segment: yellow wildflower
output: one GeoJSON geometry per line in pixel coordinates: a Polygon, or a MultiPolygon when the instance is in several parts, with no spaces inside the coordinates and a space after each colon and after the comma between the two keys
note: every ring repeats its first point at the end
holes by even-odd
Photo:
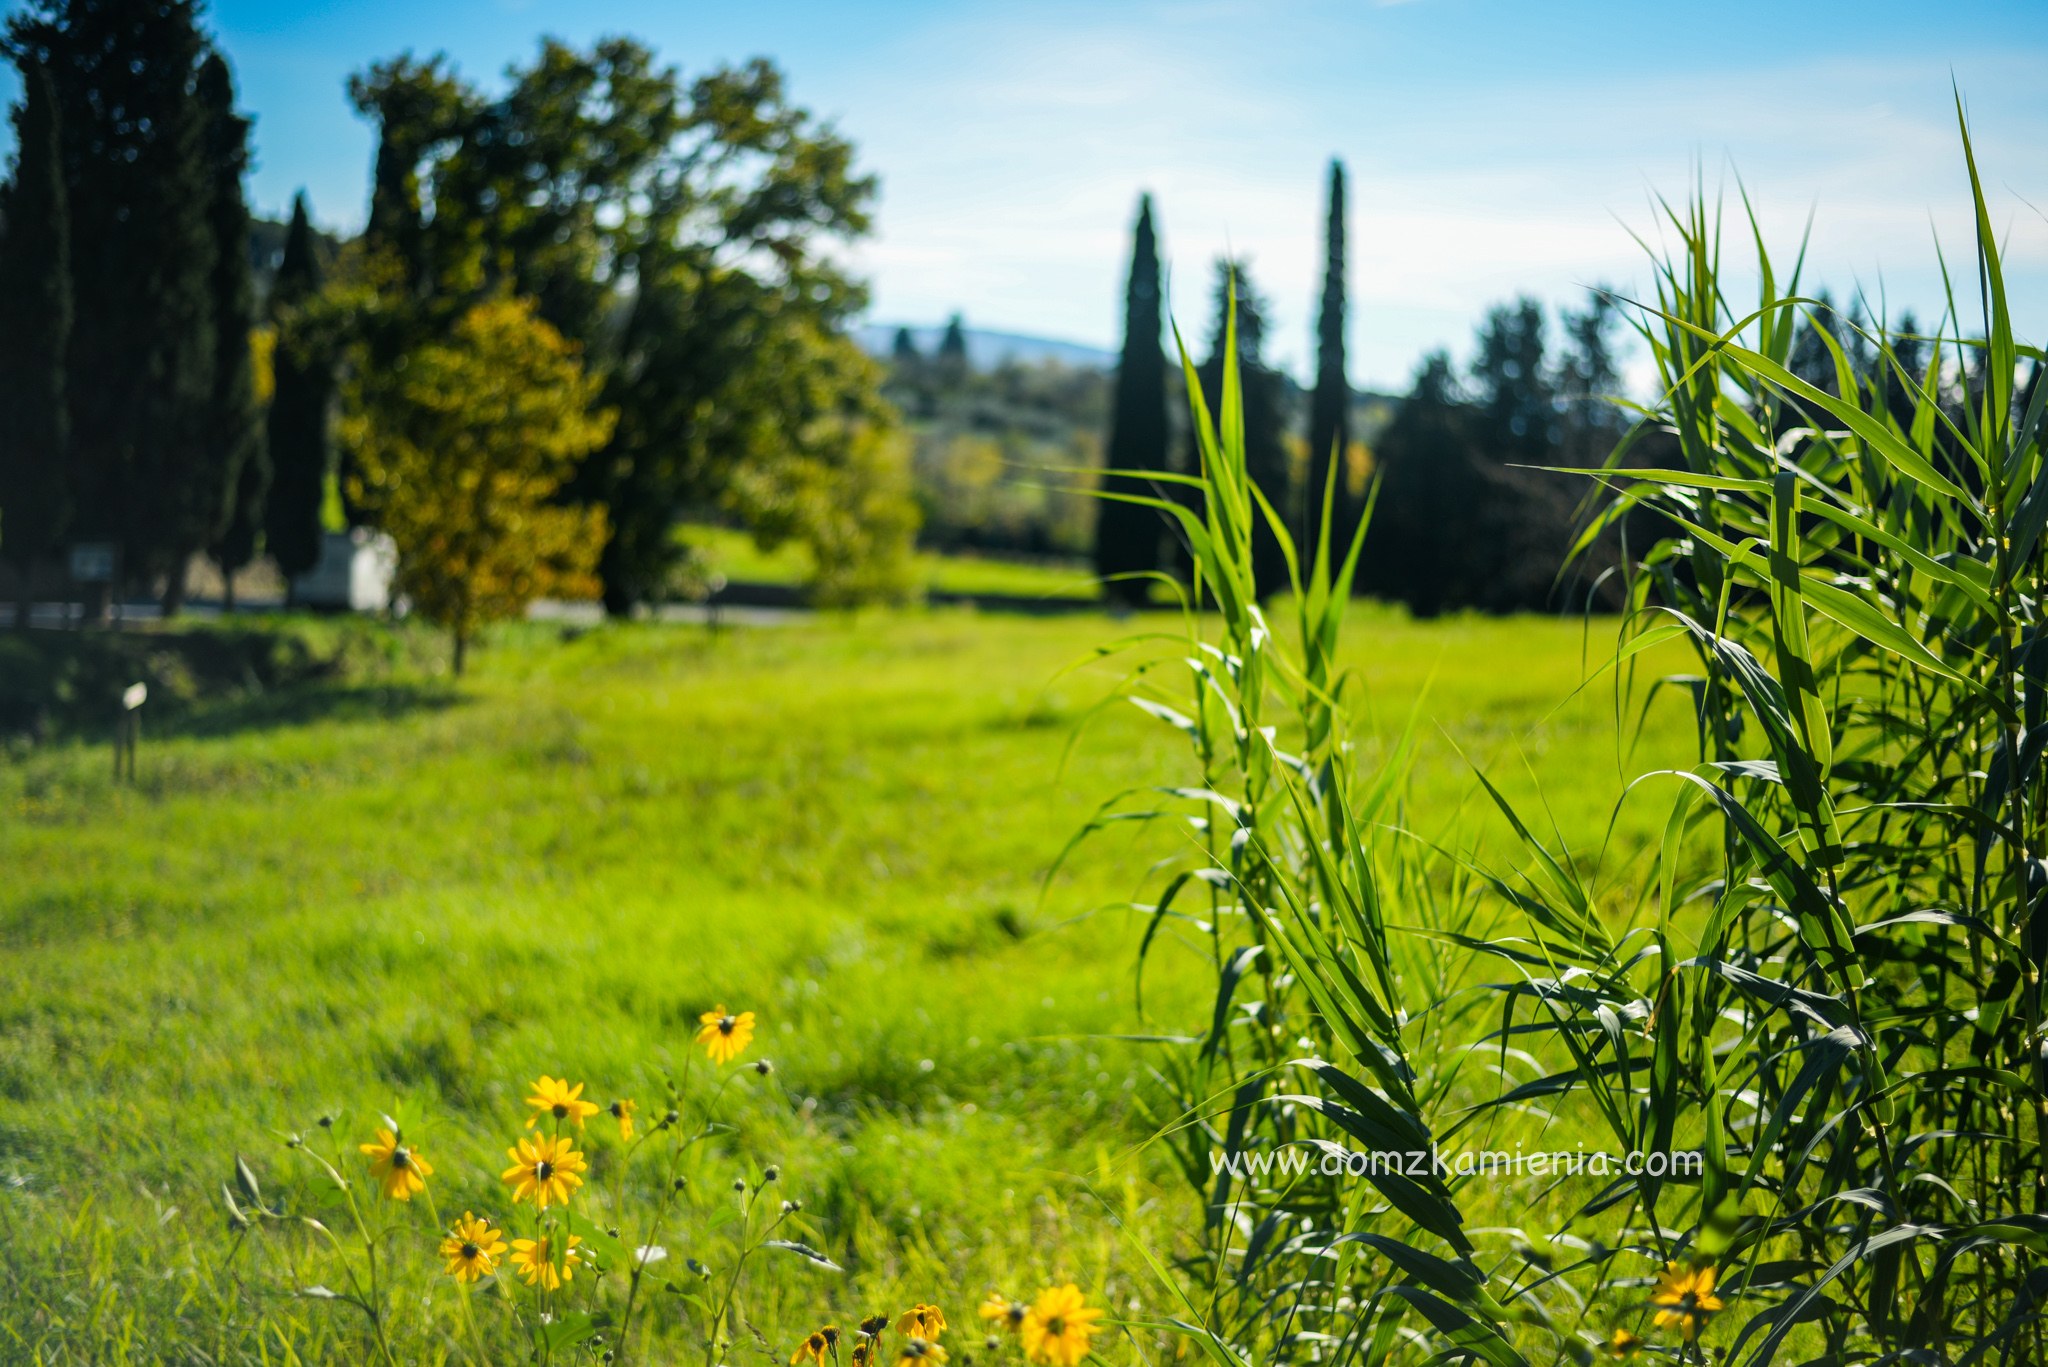
{"type": "Polygon", "coordinates": [[[506,1251],[506,1245],[497,1229],[486,1219],[481,1219],[466,1211],[440,1243],[439,1252],[447,1260],[446,1271],[459,1282],[472,1282],[495,1271],[495,1259],[506,1251]]]}
{"type": "Polygon", "coordinates": [[[416,1151],[403,1144],[394,1130],[379,1128],[375,1141],[359,1145],[359,1151],[368,1157],[370,1174],[390,1199],[408,1202],[413,1195],[425,1189],[425,1178],[432,1175],[432,1167],[416,1151]]]}
{"type": "Polygon", "coordinates": [[[526,1099],[526,1103],[533,1111],[526,1124],[531,1129],[539,1119],[550,1116],[557,1121],[572,1120],[580,1130],[587,1116],[596,1114],[601,1109],[596,1104],[580,1099],[585,1084],[571,1084],[565,1079],[558,1080],[545,1074],[532,1084],[533,1092],[526,1099]]]}
{"type": "Polygon", "coordinates": [[[836,1346],[838,1331],[836,1326],[825,1326],[809,1335],[798,1347],[790,1359],[791,1367],[807,1361],[822,1367],[828,1351],[836,1346]]]}
{"type": "Polygon", "coordinates": [[[580,1236],[569,1235],[559,1263],[555,1262],[551,1236],[534,1239],[513,1240],[511,1261],[527,1285],[538,1285],[541,1289],[552,1291],[573,1279],[573,1268],[580,1261],[576,1250],[581,1242],[580,1236]]]}
{"type": "Polygon", "coordinates": [[[613,1101],[607,1109],[617,1122],[622,1142],[629,1142],[633,1139],[635,1125],[634,1118],[636,1104],[632,1099],[623,1098],[613,1101]]]}
{"type": "Polygon", "coordinates": [[[1088,1355],[1095,1321],[1102,1313],[1099,1309],[1089,1308],[1077,1286],[1071,1284],[1043,1290],[1033,1303],[1019,1330],[1026,1357],[1041,1367],[1076,1367],[1088,1355]]]}
{"type": "Polygon", "coordinates": [[[1014,1301],[999,1293],[992,1293],[980,1305],[978,1311],[981,1318],[993,1325],[999,1322],[1002,1327],[1014,1332],[1020,1330],[1031,1308],[1026,1302],[1014,1301]]]}
{"type": "Polygon", "coordinates": [[[531,1199],[540,1210],[566,1203],[575,1189],[583,1183],[582,1173],[588,1168],[584,1156],[575,1150],[567,1137],[543,1136],[536,1139],[522,1139],[506,1152],[513,1162],[501,1175],[501,1180],[513,1188],[512,1199],[515,1204],[531,1199]]]}
{"type": "Polygon", "coordinates": [[[947,1326],[942,1310],[936,1305],[919,1303],[903,1313],[896,1322],[898,1332],[935,1342],[940,1338],[947,1326]]]}
{"type": "Polygon", "coordinates": [[[1613,1358],[1623,1360],[1632,1359],[1639,1355],[1645,1342],[1637,1335],[1625,1328],[1616,1327],[1605,1346],[1606,1353],[1613,1358]]]}
{"type": "Polygon", "coordinates": [[[1717,1271],[1712,1265],[1688,1270],[1675,1262],[1669,1262],[1650,1298],[1652,1304],[1658,1307],[1654,1322],[1659,1329],[1677,1326],[1687,1341],[1693,1341],[1709,1317],[1723,1308],[1723,1301],[1713,1294],[1717,1271]]]}
{"type": "Polygon", "coordinates": [[[728,1013],[721,1004],[700,1015],[701,1027],[694,1039],[704,1047],[708,1056],[714,1064],[723,1065],[744,1052],[751,1040],[755,1027],[754,1012],[728,1013]]]}

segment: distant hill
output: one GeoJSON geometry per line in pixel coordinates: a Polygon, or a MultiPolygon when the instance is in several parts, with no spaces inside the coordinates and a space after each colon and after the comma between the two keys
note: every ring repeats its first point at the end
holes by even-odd
{"type": "MultiPolygon", "coordinates": [[[[1115,366],[1116,353],[1072,342],[1026,335],[969,328],[965,330],[970,364],[977,370],[990,370],[1007,361],[1031,364],[1050,360],[1074,368],[1107,370],[1115,366]]],[[[886,359],[891,353],[899,324],[873,323],[855,329],[856,340],[869,354],[886,359]]],[[[944,331],[944,325],[910,326],[910,331],[919,350],[927,356],[935,354],[944,331]]]]}

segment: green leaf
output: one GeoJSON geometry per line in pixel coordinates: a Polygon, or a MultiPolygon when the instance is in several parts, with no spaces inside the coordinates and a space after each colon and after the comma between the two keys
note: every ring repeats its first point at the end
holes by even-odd
{"type": "Polygon", "coordinates": [[[828,1271],[843,1272],[843,1268],[819,1251],[803,1243],[795,1241],[770,1239],[762,1242],[761,1247],[778,1249],[792,1253],[828,1271]]]}

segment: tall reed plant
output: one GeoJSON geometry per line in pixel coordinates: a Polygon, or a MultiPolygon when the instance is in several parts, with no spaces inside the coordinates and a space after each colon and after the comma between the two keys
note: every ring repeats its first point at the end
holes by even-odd
{"type": "Polygon", "coordinates": [[[2041,972],[2048,949],[2048,643],[2042,625],[2048,508],[2041,351],[2016,340],[1997,238],[1963,123],[1975,219],[1974,278],[1952,286],[1945,317],[1922,336],[1851,324],[1781,271],[1744,202],[1756,297],[1739,303],[1720,213],[1703,197],[1664,209],[1675,244],[1635,312],[1660,388],[1596,480],[1580,549],[1627,535],[1627,608],[1605,667],[1629,716],[1655,691],[1680,690],[1697,721],[1693,762],[1636,776],[1624,802],[1657,804],[1664,831],[1641,878],[1543,836],[1482,773],[1474,785],[1514,832],[1520,867],[1503,870],[1405,833],[1428,824],[1403,809],[1405,735],[1365,762],[1337,649],[1359,544],[1301,547],[1246,473],[1233,345],[1214,414],[1189,371],[1202,468],[1144,502],[1175,522],[1193,568],[1184,622],[1165,661],[1136,674],[1130,700],[1187,739],[1187,784],[1113,798],[1083,836],[1130,819],[1169,825],[1177,836],[1151,887],[1139,962],[1169,938],[1198,946],[1214,973],[1206,1025],[1158,1040],[1158,1136],[1203,1204],[1202,1230],[1158,1261],[1192,1341],[1218,1362],[1585,1362],[1598,1355],[1739,1363],[2048,1362],[2041,1303],[2048,1290],[2048,1003],[2041,972]],[[1442,1165],[1332,1177],[1247,1155],[1425,1151],[1502,1127],[1568,1147],[1691,1158],[1695,1165],[1562,1175],[1520,1208],[1442,1165]],[[1282,545],[1294,591],[1286,630],[1256,601],[1250,543],[1263,522],[1282,545]],[[1642,678],[1642,664],[1681,647],[1694,657],[1685,673],[1642,678]]]}

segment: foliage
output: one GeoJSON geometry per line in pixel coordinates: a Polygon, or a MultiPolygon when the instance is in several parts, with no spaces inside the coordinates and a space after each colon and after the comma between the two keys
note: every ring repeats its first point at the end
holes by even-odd
{"type": "Polygon", "coordinates": [[[937,549],[1071,557],[1084,554],[1093,542],[1095,501],[1075,485],[1074,470],[1100,466],[1109,386],[1101,372],[1049,362],[1030,364],[1008,359],[987,372],[940,365],[921,355],[913,349],[892,359],[883,392],[906,415],[922,544],[937,549]]]}
{"type": "MultiPolygon", "coordinates": [[[[69,1364],[256,1362],[361,1362],[362,1317],[336,1303],[241,1294],[247,1249],[226,1272],[219,1187],[242,1152],[272,1199],[293,1158],[273,1142],[325,1113],[368,1125],[376,1108],[412,1101],[444,1215],[493,1212],[511,1084],[559,1068],[650,1103],[715,984],[760,1010],[780,1086],[730,1113],[740,1131],[692,1151],[692,1222],[714,1216],[744,1154],[778,1163],[847,1271],[843,1283],[790,1256],[748,1266],[763,1320],[808,1331],[827,1305],[900,1306],[948,1287],[947,1311],[1071,1278],[1121,1319],[1147,1320],[1160,1306],[1137,1240],[1169,1244],[1201,1216],[1161,1166],[1095,1171],[1143,1141],[1144,1055],[1111,1037],[1132,1032],[1127,914],[1132,847],[1114,835],[1069,857],[1044,913],[1032,909],[1037,878],[1097,792],[1173,779],[1179,736],[1132,710],[1091,707],[1122,670],[1090,659],[1106,619],[926,609],[809,617],[772,627],[507,623],[491,628],[460,690],[448,686],[445,636],[417,622],[303,615],[103,632],[0,633],[0,728],[12,732],[16,692],[40,685],[50,724],[43,744],[0,737],[0,999],[0,1356],[69,1364]],[[106,709],[137,678],[150,686],[137,785],[112,786],[106,709]],[[1089,1189],[1116,1204],[1130,1239],[1093,1216],[1089,1189]],[[1089,724],[1062,764],[1065,728],[1089,724]]],[[[1348,614],[1343,659],[1377,698],[1431,697],[1412,772],[1416,807],[1450,811],[1470,785],[1459,757],[1540,751],[1578,780],[1546,797],[1572,842],[1599,840],[1617,783],[1611,708],[1591,694],[1554,706],[1582,675],[1580,630],[1556,619],[1450,619],[1426,624],[1363,602],[1348,614]]],[[[423,1237],[389,1247],[393,1287],[438,1286],[432,1306],[396,1331],[400,1357],[433,1362],[465,1341],[459,1303],[423,1237]]],[[[1160,939],[1145,976],[1145,1007],[1169,1020],[1204,1010],[1197,967],[1160,939]]],[[[1680,748],[1690,714],[1660,698],[1655,751],[1680,748]]],[[[1629,809],[1615,837],[1627,849],[1655,841],[1660,815],[1629,809]]],[[[659,1313],[655,1354],[685,1358],[680,1315],[659,1313]]],[[[669,1239],[671,1257],[723,1264],[716,1239],[669,1239]]],[[[1173,1340],[1137,1328],[1135,1354],[1170,1362],[1173,1340]]],[[[944,1340],[981,1359],[980,1328],[944,1340]]]]}
{"type": "Polygon", "coordinates": [[[266,414],[268,451],[273,477],[264,508],[264,544],[288,581],[311,570],[318,562],[323,531],[321,512],[333,465],[332,427],[334,394],[333,360],[309,313],[322,287],[322,271],[304,193],[295,197],[292,215],[269,300],[270,315],[277,332],[273,392],[266,414]]]}
{"type": "MultiPolygon", "coordinates": [[[[1106,475],[1102,488],[1125,492],[1152,492],[1157,488],[1144,482],[1143,472],[1169,469],[1169,437],[1165,357],[1161,342],[1163,303],[1160,265],[1150,195],[1141,196],[1126,294],[1123,347],[1117,370],[1105,464],[1110,471],[1142,472],[1125,477],[1106,475]]],[[[1152,509],[1140,504],[1111,499],[1101,505],[1096,525],[1094,559],[1105,597],[1128,604],[1144,604],[1149,592],[1148,577],[1164,568],[1165,524],[1152,509]]]]}
{"type": "MultiPolygon", "coordinates": [[[[673,524],[688,507],[741,506],[733,481],[785,417],[760,399],[779,397],[780,377],[761,373],[769,358],[817,348],[865,304],[864,291],[836,265],[830,247],[866,232],[874,181],[854,171],[852,145],[788,99],[780,73],[766,61],[715,69],[688,84],[633,39],[605,38],[585,53],[548,40],[531,66],[513,68],[504,95],[488,99],[438,59],[380,62],[351,81],[356,106],[379,123],[379,144],[367,245],[412,307],[383,314],[381,331],[367,339],[371,357],[387,359],[437,334],[475,300],[500,289],[535,300],[541,317],[579,345],[619,417],[611,441],[582,462],[569,496],[606,509],[610,532],[599,567],[612,611],[666,595],[677,560],[673,524]]],[[[841,524],[848,511],[809,498],[772,504],[818,510],[831,524],[797,529],[821,542],[821,565],[857,544],[886,563],[839,575],[840,585],[891,582],[904,528],[896,521],[849,540],[841,524]]],[[[849,468],[873,467],[875,447],[859,424],[818,425],[807,410],[789,417],[778,438],[813,459],[849,468]],[[828,427],[843,448],[825,455],[828,427]]],[[[856,386],[834,402],[865,410],[865,375],[837,362],[822,371],[856,386]]]]}
{"type": "MultiPolygon", "coordinates": [[[[1401,801],[1406,734],[1379,768],[1359,762],[1329,660],[1348,574],[1324,534],[1298,587],[1299,646],[1286,646],[1256,608],[1251,519],[1281,520],[1244,474],[1242,408],[1227,374],[1216,436],[1203,443],[1202,516],[1176,506],[1221,637],[1190,617],[1179,690],[1142,675],[1132,701],[1187,737],[1198,771],[1181,782],[1114,800],[1095,822],[1177,819],[1193,841],[1159,869],[1140,959],[1178,928],[1204,944],[1217,987],[1207,1029],[1165,1041],[1157,1131],[1209,1205],[1202,1239],[1161,1271],[1196,1339],[1216,1361],[1579,1361],[1663,1354],[1690,1363],[2040,1360],[2040,1178],[2048,1077],[2040,1046],[2042,777],[2034,737],[2048,708],[2034,659],[2048,479],[2038,350],[2015,341],[1996,240],[1964,129],[1975,208],[1981,333],[1967,334],[1956,302],[1907,369],[1894,336],[1835,337],[1841,318],[1781,279],[1759,233],[1756,306],[1733,303],[1715,213],[1702,201],[1666,213],[1679,244],[1639,322],[1664,392],[1597,473],[1614,491],[1576,550],[1654,502],[1672,527],[1628,568],[1629,617],[1598,675],[1615,674],[1617,717],[1643,716],[1658,693],[1688,697],[1697,723],[1689,760],[1640,772],[1626,802],[1664,819],[1653,857],[1575,846],[1478,771],[1479,791],[1516,835],[1513,859],[1483,857],[1460,830],[1423,831],[1401,801]],[[1459,1139],[1617,1160],[1535,1168],[1541,1185],[1496,1229],[1472,1221],[1489,1168],[1441,1162],[1459,1139]],[[1695,668],[1637,684],[1644,654],[1681,642],[1695,668]],[[1433,1160],[1395,1177],[1351,1159],[1404,1150],[1433,1160]],[[1794,371],[1800,348],[1832,361],[1825,386],[1794,371]],[[1272,1161],[1301,1151],[1345,1157],[1337,1167],[1272,1161]],[[1670,465],[1631,464],[1661,438],[1670,465]]],[[[1527,316],[1505,318],[1493,366],[1526,370],[1534,359],[1527,316]]]]}
{"type": "Polygon", "coordinates": [[[365,368],[357,372],[344,432],[358,473],[352,496],[374,514],[399,547],[399,583],[421,615],[453,632],[455,673],[462,673],[468,644],[483,623],[519,614],[534,598],[550,594],[581,596],[593,591],[592,571],[604,534],[603,511],[554,503],[577,461],[607,440],[612,415],[594,409],[599,383],[585,373],[573,345],[537,317],[528,301],[502,300],[475,305],[458,323],[450,342],[422,345],[388,375],[365,368]]]}
{"type": "MultiPolygon", "coordinates": [[[[1532,299],[1493,309],[1479,331],[1467,387],[1442,351],[1423,357],[1411,392],[1373,446],[1379,485],[1377,531],[1364,547],[1359,582],[1368,593],[1405,603],[1423,616],[1469,608],[1495,612],[1619,606],[1615,537],[1595,541],[1575,564],[1566,564],[1582,519],[1583,484],[1548,467],[1597,463],[1615,447],[1626,425],[1614,399],[1617,377],[1609,338],[1619,318],[1612,298],[1596,290],[1584,311],[1564,311],[1560,320],[1567,344],[1552,355],[1543,310],[1532,299]]],[[[1640,515],[1630,530],[1653,536],[1662,524],[1640,515]]],[[[1653,458],[1661,438],[1652,437],[1638,447],[1638,459],[1653,458]]]]}
{"type": "Polygon", "coordinates": [[[213,388],[206,427],[206,446],[220,470],[219,510],[208,548],[221,567],[228,600],[232,604],[234,573],[255,559],[271,472],[252,345],[256,322],[250,254],[241,246],[250,240],[250,216],[243,197],[242,180],[247,168],[249,121],[235,113],[233,78],[223,57],[211,52],[201,64],[197,88],[206,118],[205,163],[213,179],[209,198],[211,237],[216,245],[210,279],[215,330],[213,388]]]}
{"type": "Polygon", "coordinates": [[[2032,741],[2045,705],[2036,655],[2048,473],[2039,385],[2017,386],[2020,363],[2042,353],[2016,342],[1996,238],[1964,125],[1976,229],[1974,310],[1954,299],[1911,370],[1889,334],[1840,340],[1841,319],[1781,277],[1754,224],[1759,282],[1754,308],[1737,308],[1726,285],[1718,227],[1704,201],[1667,212],[1681,251],[1662,264],[1642,324],[1665,394],[1643,423],[1672,432],[1676,458],[1666,469],[1615,472],[1609,518],[1654,501],[1675,524],[1634,569],[1625,650],[1650,637],[1678,636],[1697,652],[1698,759],[1692,767],[1645,776],[1646,796],[1672,798],[1658,875],[1631,943],[1604,947],[1559,936],[1550,971],[1573,974],[1577,991],[1546,994],[1529,1035],[1573,1056],[1563,1080],[1621,1132],[1697,1135],[1707,1172],[1696,1189],[1648,1186],[1627,1197],[1665,1247],[1725,1265],[1733,1360],[1764,1363],[1797,1338],[1835,1360],[1922,1351],[1948,1359],[2038,1360],[2047,1349],[2034,1266],[2043,1241],[2039,1180],[2048,1083],[2041,1052],[2040,924],[2044,780],[2032,741]],[[1658,1027],[1646,1072],[1616,1067],[1626,1045],[1596,1023],[1617,1008],[1653,1010],[1658,1027]],[[1794,372],[1803,338],[1833,362],[1826,389],[1794,372]]]}
{"type": "Polygon", "coordinates": [[[1329,487],[1340,497],[1331,519],[1338,542],[1347,542],[1359,511],[1352,503],[1348,479],[1330,476],[1332,462],[1342,464],[1351,448],[1351,399],[1345,364],[1346,296],[1346,183],[1343,163],[1333,158],[1329,168],[1323,288],[1317,322],[1316,376],[1310,407],[1302,520],[1294,536],[1299,545],[1313,545],[1323,516],[1323,491],[1329,487]]]}
{"type": "MultiPolygon", "coordinates": [[[[1301,444],[1288,434],[1295,392],[1283,374],[1263,361],[1266,305],[1257,293],[1244,262],[1221,259],[1216,263],[1214,293],[1215,319],[1207,358],[1188,378],[1199,381],[1208,410],[1221,409],[1223,376],[1234,367],[1241,386],[1244,460],[1251,479],[1266,495],[1291,529],[1300,503],[1301,444]]],[[[1280,591],[1289,581],[1286,557],[1270,526],[1262,518],[1248,525],[1253,564],[1255,594],[1261,601],[1280,591]]],[[[1191,428],[1183,471],[1194,472],[1203,469],[1203,435],[1191,428]]]]}
{"type": "Polygon", "coordinates": [[[1389,934],[1393,907],[1415,916],[1439,896],[1412,855],[1380,828],[1394,822],[1406,737],[1378,771],[1361,767],[1344,700],[1350,684],[1337,656],[1364,523],[1347,545],[1331,539],[1335,499],[1327,498],[1308,563],[1299,560],[1286,514],[1250,476],[1250,425],[1241,377],[1237,303],[1227,274],[1214,381],[1202,385],[1183,352],[1200,473],[1180,476],[1197,498],[1149,501],[1176,519],[1193,570],[1178,662],[1137,674],[1129,700],[1184,738],[1194,769],[1183,779],[1110,798],[1079,839],[1134,821],[1177,826],[1179,847],[1151,866],[1139,974],[1155,943],[1191,938],[1217,983],[1205,1030],[1161,1036],[1153,1123],[1205,1215],[1196,1242],[1160,1271],[1183,1327],[1225,1366],[1312,1354],[1319,1360],[1381,1362],[1408,1337],[1437,1335],[1440,1351],[1503,1364],[1517,1360],[1458,1197],[1431,1166],[1361,1169],[1354,1183],[1242,1163],[1293,1148],[1340,1158],[1361,1154],[1432,1154],[1447,1079],[1428,1066],[1431,1042],[1470,1032],[1473,1004],[1447,1002],[1445,967],[1429,939],[1389,934]],[[1299,645],[1289,649],[1262,609],[1260,526],[1292,589],[1299,645]],[[1214,602],[1217,640],[1195,605],[1214,602]]]}
{"type": "Polygon", "coordinates": [[[14,112],[16,150],[12,175],[0,190],[0,551],[20,579],[16,624],[26,627],[37,560],[58,544],[71,515],[66,359],[72,325],[72,291],[69,259],[69,213],[54,88],[46,68],[24,55],[21,59],[25,98],[14,112]]]}
{"type": "MultiPolygon", "coordinates": [[[[903,600],[916,590],[910,567],[919,513],[910,488],[907,453],[893,411],[880,396],[880,368],[843,333],[799,319],[769,321],[751,335],[750,353],[727,379],[722,400],[698,413],[691,424],[703,440],[731,457],[720,502],[750,528],[764,551],[793,540],[805,547],[814,573],[809,587],[815,600],[829,605],[903,600]]],[[[646,409],[628,407],[621,421],[646,422],[646,409]]]]}
{"type": "Polygon", "coordinates": [[[213,403],[217,344],[211,281],[219,252],[245,252],[246,241],[217,242],[211,219],[215,187],[205,162],[209,117],[198,91],[199,68],[208,51],[193,0],[136,6],[123,0],[43,0],[10,18],[7,43],[15,54],[48,70],[56,94],[70,212],[75,311],[68,365],[75,533],[81,538],[116,540],[123,550],[122,574],[134,585],[165,575],[167,609],[178,605],[185,561],[211,541],[223,514],[227,480],[209,441],[207,416],[213,403]]]}
{"type": "MultiPolygon", "coordinates": [[[[695,1037],[712,1073],[693,1086],[697,1049],[689,1050],[680,1071],[660,1070],[660,1101],[647,1106],[618,1093],[605,1104],[584,1095],[588,1086],[544,1073],[525,1087],[525,1133],[514,1132],[492,1206],[508,1211],[504,1221],[466,1209],[459,1219],[443,1219],[434,1194],[450,1175],[415,1142],[420,1120],[407,1106],[365,1124],[353,1159],[332,1115],[285,1139],[285,1150],[304,1159],[312,1191],[293,1183],[279,1199],[240,1155],[219,1192],[235,1254],[254,1241],[268,1246],[282,1276],[254,1268],[258,1285],[275,1278],[289,1294],[361,1313],[365,1355],[397,1367],[392,1331],[435,1301],[432,1287],[400,1294],[388,1261],[394,1245],[413,1240],[430,1245],[459,1301],[466,1359],[490,1361],[492,1341],[539,1365],[599,1352],[608,1363],[648,1357],[649,1322],[679,1314],[711,1364],[731,1357],[745,1337],[779,1360],[776,1338],[798,1342],[790,1364],[832,1365],[920,1367],[949,1360],[941,1341],[950,1326],[942,1306],[921,1300],[892,1321],[888,1315],[849,1316],[805,1333],[762,1320],[746,1276],[751,1259],[791,1258],[824,1275],[845,1270],[819,1249],[821,1228],[786,1191],[781,1165],[743,1158],[727,1198],[704,1211],[688,1199],[692,1150],[736,1128],[734,1081],[775,1075],[766,1058],[726,1071],[752,1044],[757,1015],[717,1004],[699,1014],[695,1037]],[[711,1256],[714,1237],[724,1246],[724,1266],[672,1254],[663,1240],[681,1237],[711,1256]]],[[[1008,1329],[1033,1367],[1080,1367],[1101,1316],[1070,1282],[1022,1302],[995,1295],[979,1309],[991,1329],[1008,1329]]]]}

